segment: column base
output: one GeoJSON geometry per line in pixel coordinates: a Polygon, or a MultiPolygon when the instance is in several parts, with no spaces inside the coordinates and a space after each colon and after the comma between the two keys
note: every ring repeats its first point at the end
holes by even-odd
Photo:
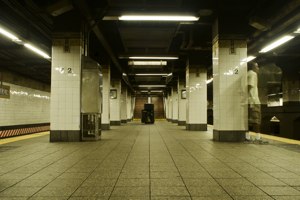
{"type": "Polygon", "coordinates": [[[186,126],[186,121],[178,121],[178,126],[186,126]]]}
{"type": "Polygon", "coordinates": [[[246,131],[241,131],[231,130],[233,131],[227,130],[223,130],[225,131],[219,130],[213,130],[213,139],[214,141],[227,142],[241,142],[245,141],[245,135],[246,131]]]}
{"type": "Polygon", "coordinates": [[[121,121],[110,121],[110,125],[114,126],[118,126],[121,125],[121,121]]]}
{"type": "Polygon", "coordinates": [[[101,130],[109,130],[110,128],[110,124],[101,124],[101,130]]]}
{"type": "Polygon", "coordinates": [[[176,119],[172,119],[171,122],[174,123],[178,123],[178,120],[176,119]]]}
{"type": "Polygon", "coordinates": [[[50,142],[77,142],[81,141],[81,139],[80,130],[50,130],[50,142]]]}
{"type": "Polygon", "coordinates": [[[127,123],[127,119],[123,119],[122,118],[121,123],[127,123]]]}
{"type": "Polygon", "coordinates": [[[186,124],[186,130],[193,131],[207,131],[207,124],[186,124]]]}

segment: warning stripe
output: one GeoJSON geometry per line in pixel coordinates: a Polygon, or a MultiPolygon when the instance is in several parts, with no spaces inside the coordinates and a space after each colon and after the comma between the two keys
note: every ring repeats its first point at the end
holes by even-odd
{"type": "Polygon", "coordinates": [[[16,136],[28,134],[33,133],[41,132],[45,131],[49,131],[50,130],[50,126],[49,125],[47,126],[33,127],[25,128],[13,129],[7,130],[3,130],[1,131],[0,129],[0,138],[3,138],[16,136]]]}

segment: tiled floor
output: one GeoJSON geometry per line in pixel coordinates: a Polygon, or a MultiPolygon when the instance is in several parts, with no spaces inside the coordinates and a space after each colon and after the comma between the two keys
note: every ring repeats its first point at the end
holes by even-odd
{"type": "Polygon", "coordinates": [[[211,129],[207,132],[188,132],[183,128],[167,122],[157,122],[153,125],[143,125],[137,122],[111,128],[112,130],[103,132],[102,141],[92,142],[70,143],[49,143],[49,136],[43,136],[36,138],[0,145],[0,174],[0,199],[118,199],[150,199],[154,200],[167,199],[182,200],[186,199],[205,200],[215,199],[220,200],[234,199],[243,200],[264,200],[275,199],[279,200],[300,199],[300,154],[296,151],[289,150],[277,145],[222,143],[212,141],[211,129]]]}

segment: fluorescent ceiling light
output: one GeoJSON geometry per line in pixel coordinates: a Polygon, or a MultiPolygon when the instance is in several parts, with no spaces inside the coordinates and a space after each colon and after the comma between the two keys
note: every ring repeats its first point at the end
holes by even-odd
{"type": "Polygon", "coordinates": [[[32,45],[28,43],[25,43],[24,46],[29,49],[36,53],[37,54],[38,54],[47,59],[48,59],[52,58],[47,54],[41,50],[32,45]]]}
{"type": "Polygon", "coordinates": [[[270,44],[271,45],[268,45],[258,52],[262,53],[265,53],[285,43],[294,38],[294,36],[289,35],[285,35],[287,36],[284,36],[270,44]]]}
{"type": "Polygon", "coordinates": [[[6,37],[10,39],[14,42],[21,42],[21,41],[18,37],[6,30],[1,27],[0,28],[0,34],[1,34],[6,37]]]}
{"type": "Polygon", "coordinates": [[[154,74],[143,74],[139,73],[141,74],[134,74],[137,76],[167,76],[169,75],[165,73],[161,73],[159,74],[160,73],[154,74]]]}
{"type": "Polygon", "coordinates": [[[128,21],[198,21],[199,17],[191,16],[186,16],[174,15],[170,16],[166,15],[123,15],[118,18],[119,20],[128,21]]]}
{"type": "Polygon", "coordinates": [[[166,87],[166,85],[138,85],[138,87],[166,87]]]}
{"type": "Polygon", "coordinates": [[[211,79],[206,80],[206,84],[208,84],[212,82],[213,80],[213,78],[209,78],[211,79]]]}
{"type": "Polygon", "coordinates": [[[248,56],[248,57],[242,60],[242,62],[249,62],[255,59],[257,57],[252,56],[248,56]]]}
{"type": "Polygon", "coordinates": [[[140,59],[155,60],[175,60],[179,58],[177,57],[149,57],[135,56],[131,56],[133,57],[129,57],[129,59],[140,59]]]}
{"type": "Polygon", "coordinates": [[[295,31],[293,32],[299,34],[300,32],[300,28],[299,28],[295,31]]]}
{"type": "Polygon", "coordinates": [[[130,61],[129,60],[128,65],[167,65],[167,61],[130,61]]]}
{"type": "Polygon", "coordinates": [[[141,92],[151,92],[149,93],[154,92],[164,92],[161,90],[141,90],[141,92]]]}

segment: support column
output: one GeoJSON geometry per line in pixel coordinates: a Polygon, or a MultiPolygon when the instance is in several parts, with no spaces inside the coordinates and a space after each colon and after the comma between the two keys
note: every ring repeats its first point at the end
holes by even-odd
{"type": "Polygon", "coordinates": [[[127,102],[126,100],[127,104],[127,122],[130,122],[132,119],[131,114],[132,110],[131,112],[132,108],[132,105],[131,94],[127,89],[127,102]]]}
{"type": "Polygon", "coordinates": [[[247,92],[247,63],[242,61],[247,57],[247,42],[243,39],[234,39],[236,36],[222,35],[222,26],[221,29],[217,20],[214,26],[213,49],[213,97],[214,126],[213,135],[213,139],[217,141],[226,141],[233,142],[244,141],[246,132],[248,128],[247,92]]]}
{"type": "Polygon", "coordinates": [[[172,111],[173,109],[172,118],[172,123],[178,123],[178,91],[177,86],[173,86],[172,89],[172,108],[173,106],[172,111]]]}
{"type": "Polygon", "coordinates": [[[166,120],[169,121],[169,106],[168,108],[169,104],[169,98],[168,94],[166,94],[165,101],[165,110],[166,120]]]}
{"type": "Polygon", "coordinates": [[[76,33],[71,36],[57,38],[53,40],[51,70],[51,95],[50,124],[51,122],[50,131],[50,142],[63,141],[81,141],[80,132],[80,93],[81,71],[81,57],[83,53],[83,44],[82,39],[79,33],[76,33]],[[64,46],[69,45],[67,50],[64,46]]]}
{"type": "Polygon", "coordinates": [[[201,67],[198,65],[192,65],[188,62],[186,69],[186,89],[187,93],[186,106],[186,129],[192,131],[207,131],[207,87],[206,82],[207,76],[205,67],[201,67]]]}
{"type": "Polygon", "coordinates": [[[131,103],[132,101],[131,106],[132,109],[131,110],[131,118],[133,121],[135,108],[135,103],[136,97],[134,96],[130,99],[132,99],[131,103]]]}
{"type": "Polygon", "coordinates": [[[103,81],[102,98],[103,96],[102,107],[102,112],[101,129],[104,130],[109,130],[110,128],[110,90],[110,67],[109,65],[106,65],[102,66],[103,81]]]}
{"type": "Polygon", "coordinates": [[[185,126],[186,124],[186,92],[185,83],[183,81],[179,80],[178,83],[178,125],[181,126],[185,126]]]}
{"type": "Polygon", "coordinates": [[[111,80],[111,87],[110,91],[111,95],[110,100],[110,125],[121,125],[121,80],[111,80]]]}
{"type": "Polygon", "coordinates": [[[168,106],[169,120],[167,121],[171,122],[172,121],[173,111],[172,97],[171,93],[169,94],[168,95],[169,99],[168,97],[169,102],[168,100],[168,106]]]}
{"type": "Polygon", "coordinates": [[[125,83],[122,82],[121,93],[121,123],[127,123],[127,88],[125,84],[125,83]]]}

